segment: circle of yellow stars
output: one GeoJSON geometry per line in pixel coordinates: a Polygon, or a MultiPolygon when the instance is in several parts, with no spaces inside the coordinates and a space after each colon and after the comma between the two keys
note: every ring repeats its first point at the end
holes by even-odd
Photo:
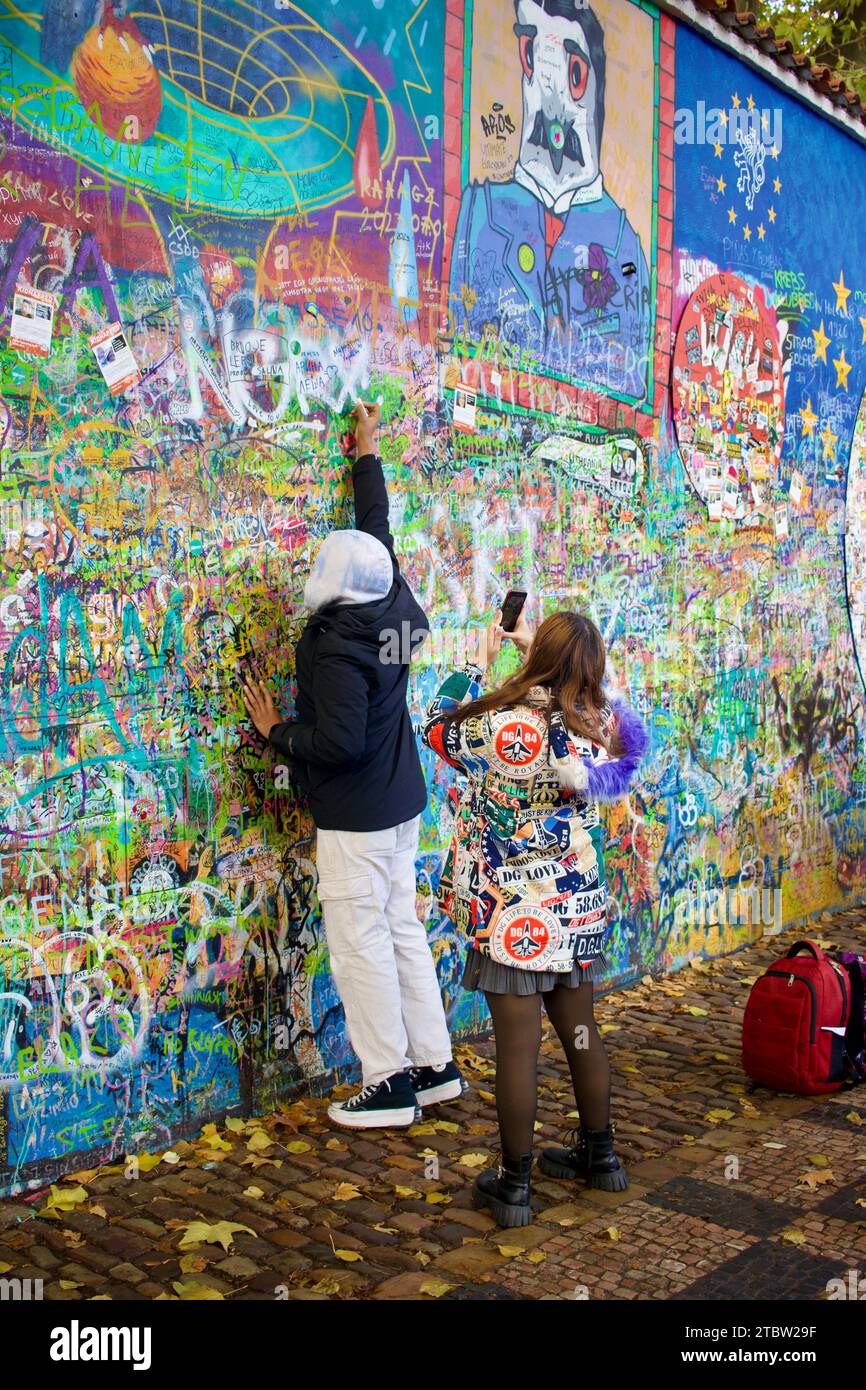
{"type": "MultiPolygon", "coordinates": [[[[745,241],[751,241],[753,234],[757,235],[758,241],[764,241],[767,229],[762,221],[754,229],[746,222],[741,229],[745,241]]],[[[736,226],[738,218],[737,210],[732,206],[727,209],[728,223],[736,226]]],[[[724,194],[727,189],[727,183],[722,175],[715,179],[718,194],[724,194]]],[[[777,220],[777,211],[775,205],[771,203],[767,212],[767,219],[771,225],[777,220]]],[[[778,176],[773,176],[773,194],[778,197],[782,190],[782,182],[778,176]]],[[[731,105],[736,109],[740,109],[742,102],[739,94],[735,92],[731,97],[731,105]]],[[[773,160],[778,160],[780,152],[774,141],[769,152],[773,160]]],[[[718,141],[714,147],[715,156],[721,160],[723,153],[723,146],[718,141]]],[[[751,93],[747,97],[747,108],[750,112],[754,110],[756,104],[751,93]]],[[[761,119],[762,127],[766,130],[769,124],[767,114],[763,113],[761,119]]],[[[720,117],[722,125],[727,124],[727,113],[723,110],[720,117]]]]}

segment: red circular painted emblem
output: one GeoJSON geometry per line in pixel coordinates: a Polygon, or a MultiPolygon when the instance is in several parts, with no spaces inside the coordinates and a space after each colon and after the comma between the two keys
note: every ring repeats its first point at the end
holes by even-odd
{"type": "Polygon", "coordinates": [[[785,423],[785,391],[782,355],[775,312],[763,290],[728,272],[720,272],[707,278],[692,295],[680,318],[674,354],[672,391],[674,420],[679,450],[693,486],[708,507],[709,520],[736,519],[737,524],[769,525],[779,499],[775,494],[785,423]]]}

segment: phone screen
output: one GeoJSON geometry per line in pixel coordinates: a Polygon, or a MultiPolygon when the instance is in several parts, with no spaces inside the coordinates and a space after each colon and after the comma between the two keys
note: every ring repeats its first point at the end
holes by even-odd
{"type": "Polygon", "coordinates": [[[513,631],[525,603],[527,596],[526,591],[512,590],[507,591],[502,607],[501,627],[507,632],[513,631]]]}

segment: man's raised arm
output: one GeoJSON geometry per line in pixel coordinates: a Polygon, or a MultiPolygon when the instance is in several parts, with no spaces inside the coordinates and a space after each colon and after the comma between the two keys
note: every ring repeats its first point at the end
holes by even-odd
{"type": "Polygon", "coordinates": [[[385,545],[392,557],[396,574],[398,570],[393,538],[390,531],[388,495],[380,459],[376,449],[376,432],[382,415],[379,405],[359,402],[355,411],[355,431],[356,454],[352,469],[356,529],[372,535],[385,545]]]}

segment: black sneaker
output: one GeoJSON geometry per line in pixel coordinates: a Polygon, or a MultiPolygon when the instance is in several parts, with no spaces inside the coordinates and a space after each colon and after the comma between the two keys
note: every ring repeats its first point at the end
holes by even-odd
{"type": "Polygon", "coordinates": [[[421,1111],[416,1099],[408,1072],[399,1072],[377,1084],[366,1086],[346,1102],[334,1103],[329,1106],[328,1115],[330,1119],[341,1126],[353,1128],[408,1127],[421,1118],[421,1111]]]}
{"type": "Polygon", "coordinates": [[[418,1104],[422,1107],[460,1098],[468,1088],[468,1084],[460,1073],[453,1060],[437,1066],[414,1067],[410,1069],[409,1076],[418,1104]]]}

